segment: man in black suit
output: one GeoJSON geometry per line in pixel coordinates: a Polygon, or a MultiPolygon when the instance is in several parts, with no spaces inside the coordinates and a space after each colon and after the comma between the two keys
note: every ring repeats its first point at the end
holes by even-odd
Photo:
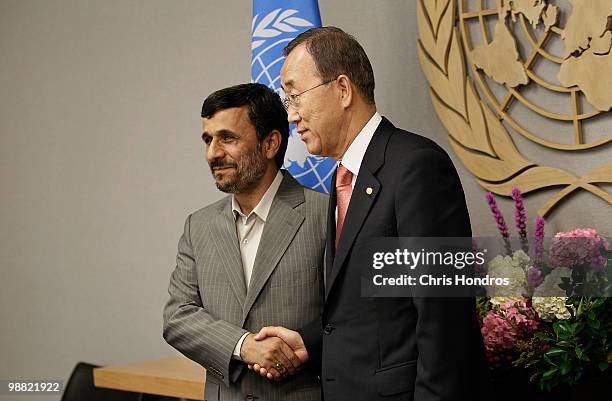
{"type": "MultiPolygon", "coordinates": [[[[310,366],[319,369],[323,396],[326,401],[429,400],[477,400],[483,357],[482,347],[473,298],[368,298],[361,295],[361,273],[355,250],[359,243],[377,237],[471,237],[469,217],[460,180],[448,155],[431,140],[397,128],[377,112],[374,97],[374,78],[371,65],[363,49],[355,39],[338,28],[326,27],[310,30],[298,36],[284,49],[287,58],[280,72],[289,121],[295,124],[310,153],[333,157],[340,163],[333,182],[328,219],[325,280],[325,299],[321,317],[297,332],[280,327],[268,327],[261,330],[256,339],[279,336],[295,349],[308,351],[310,366]]],[[[256,365],[262,375],[268,372],[256,365]]]]}

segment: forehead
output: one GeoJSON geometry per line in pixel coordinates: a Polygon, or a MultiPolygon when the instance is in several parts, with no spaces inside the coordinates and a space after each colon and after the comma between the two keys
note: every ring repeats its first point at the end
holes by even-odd
{"type": "Polygon", "coordinates": [[[202,124],[203,132],[212,135],[224,131],[229,131],[237,133],[247,133],[255,130],[248,116],[248,109],[246,105],[241,107],[237,107],[219,110],[209,118],[202,118],[202,124]]]}
{"type": "Polygon", "coordinates": [[[317,81],[319,78],[313,58],[307,50],[304,44],[302,44],[294,49],[287,57],[281,69],[281,82],[284,89],[290,89],[295,88],[302,89],[303,86],[317,81]]]}

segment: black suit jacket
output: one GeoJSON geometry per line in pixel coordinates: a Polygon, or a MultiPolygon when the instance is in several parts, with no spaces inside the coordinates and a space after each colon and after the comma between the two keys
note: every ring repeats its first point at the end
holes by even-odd
{"type": "Polygon", "coordinates": [[[365,239],[379,237],[471,237],[470,221],[460,180],[448,155],[431,140],[399,129],[383,118],[367,149],[354,187],[337,251],[334,246],[336,193],[332,191],[328,216],[325,300],[321,318],[300,330],[314,367],[319,368],[323,394],[326,401],[345,400],[349,401],[402,400],[432,401],[437,400],[474,400],[479,398],[478,389],[483,386],[484,353],[473,298],[367,298],[361,296],[359,261],[353,259],[354,249],[365,239]],[[371,195],[366,192],[367,188],[373,189],[371,195]]]}

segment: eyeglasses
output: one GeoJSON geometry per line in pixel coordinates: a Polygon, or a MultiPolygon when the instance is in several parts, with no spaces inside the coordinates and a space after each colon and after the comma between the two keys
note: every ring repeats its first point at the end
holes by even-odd
{"type": "Polygon", "coordinates": [[[332,82],[337,79],[334,78],[310,88],[303,91],[297,94],[286,94],[282,101],[284,106],[287,111],[290,106],[297,110],[300,106],[300,96],[305,93],[332,82]]]}

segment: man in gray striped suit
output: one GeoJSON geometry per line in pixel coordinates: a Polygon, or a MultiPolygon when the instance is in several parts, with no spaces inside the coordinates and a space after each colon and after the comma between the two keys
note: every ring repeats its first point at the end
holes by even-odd
{"type": "Polygon", "coordinates": [[[172,346],[207,369],[205,399],[209,401],[228,400],[320,400],[319,383],[310,369],[299,369],[308,357],[306,353],[295,352],[280,339],[275,337],[255,342],[253,334],[265,326],[282,326],[297,329],[320,315],[323,253],[325,248],[327,196],[301,186],[286,171],[281,171],[288,140],[287,114],[279,96],[263,84],[243,84],[220,90],[210,95],[202,106],[203,140],[206,146],[206,157],[219,190],[232,194],[189,215],[178,247],[177,264],[171,276],[169,287],[170,298],[164,310],[164,338],[172,346]],[[245,367],[256,363],[266,368],[276,381],[266,380],[245,367]]]}

